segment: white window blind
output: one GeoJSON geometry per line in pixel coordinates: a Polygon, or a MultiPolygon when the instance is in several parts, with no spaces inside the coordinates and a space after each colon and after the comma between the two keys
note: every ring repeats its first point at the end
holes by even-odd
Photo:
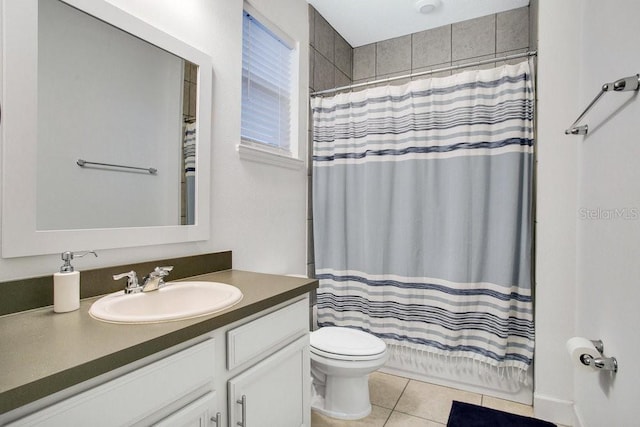
{"type": "Polygon", "coordinates": [[[254,143],[274,149],[290,156],[292,69],[293,49],[261,23],[244,10],[243,27],[242,107],[241,134],[243,142],[254,143]]]}

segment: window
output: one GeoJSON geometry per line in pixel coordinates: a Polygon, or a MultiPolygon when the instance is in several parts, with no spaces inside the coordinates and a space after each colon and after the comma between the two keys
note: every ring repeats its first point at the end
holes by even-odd
{"type": "Polygon", "coordinates": [[[260,20],[256,19],[257,12],[251,10],[247,11],[246,4],[243,19],[242,91],[241,145],[246,145],[290,157],[298,150],[292,150],[291,144],[292,124],[292,94],[295,93],[293,83],[294,43],[278,30],[258,15],[260,20]]]}

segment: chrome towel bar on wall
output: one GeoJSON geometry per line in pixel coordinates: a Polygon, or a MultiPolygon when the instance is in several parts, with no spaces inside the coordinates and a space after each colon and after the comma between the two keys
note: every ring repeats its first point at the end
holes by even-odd
{"type": "Polygon", "coordinates": [[[114,168],[118,168],[132,170],[138,170],[147,172],[153,175],[157,174],[158,170],[155,168],[149,168],[130,166],[115,164],[96,162],[92,162],[81,159],[78,159],[76,163],[78,166],[83,167],[93,165],[110,167],[114,168]]]}
{"type": "Polygon", "coordinates": [[[586,135],[588,132],[588,125],[584,125],[578,126],[578,124],[602,96],[605,92],[614,91],[618,92],[629,91],[638,91],[640,87],[640,74],[635,75],[619,79],[614,82],[603,84],[600,91],[586,108],[583,112],[565,132],[568,135],[586,135]]]}

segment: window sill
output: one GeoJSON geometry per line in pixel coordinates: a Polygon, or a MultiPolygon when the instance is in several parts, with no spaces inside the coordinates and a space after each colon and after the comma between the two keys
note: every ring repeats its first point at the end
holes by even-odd
{"type": "Polygon", "coordinates": [[[299,159],[274,153],[266,150],[240,143],[237,147],[240,159],[251,161],[268,164],[289,169],[298,170],[304,167],[305,162],[299,159]]]}

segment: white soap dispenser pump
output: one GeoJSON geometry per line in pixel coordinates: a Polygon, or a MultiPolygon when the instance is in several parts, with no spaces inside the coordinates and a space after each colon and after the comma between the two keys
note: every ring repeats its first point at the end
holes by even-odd
{"type": "MultiPolygon", "coordinates": [[[[70,261],[74,258],[74,253],[69,251],[61,253],[61,257],[64,263],[60,268],[59,272],[54,273],[54,312],[59,313],[63,313],[73,311],[79,309],[80,293],[80,271],[75,271],[70,261]]],[[[75,257],[82,257],[90,253],[97,255],[93,250],[79,255],[75,255],[75,257]]]]}

